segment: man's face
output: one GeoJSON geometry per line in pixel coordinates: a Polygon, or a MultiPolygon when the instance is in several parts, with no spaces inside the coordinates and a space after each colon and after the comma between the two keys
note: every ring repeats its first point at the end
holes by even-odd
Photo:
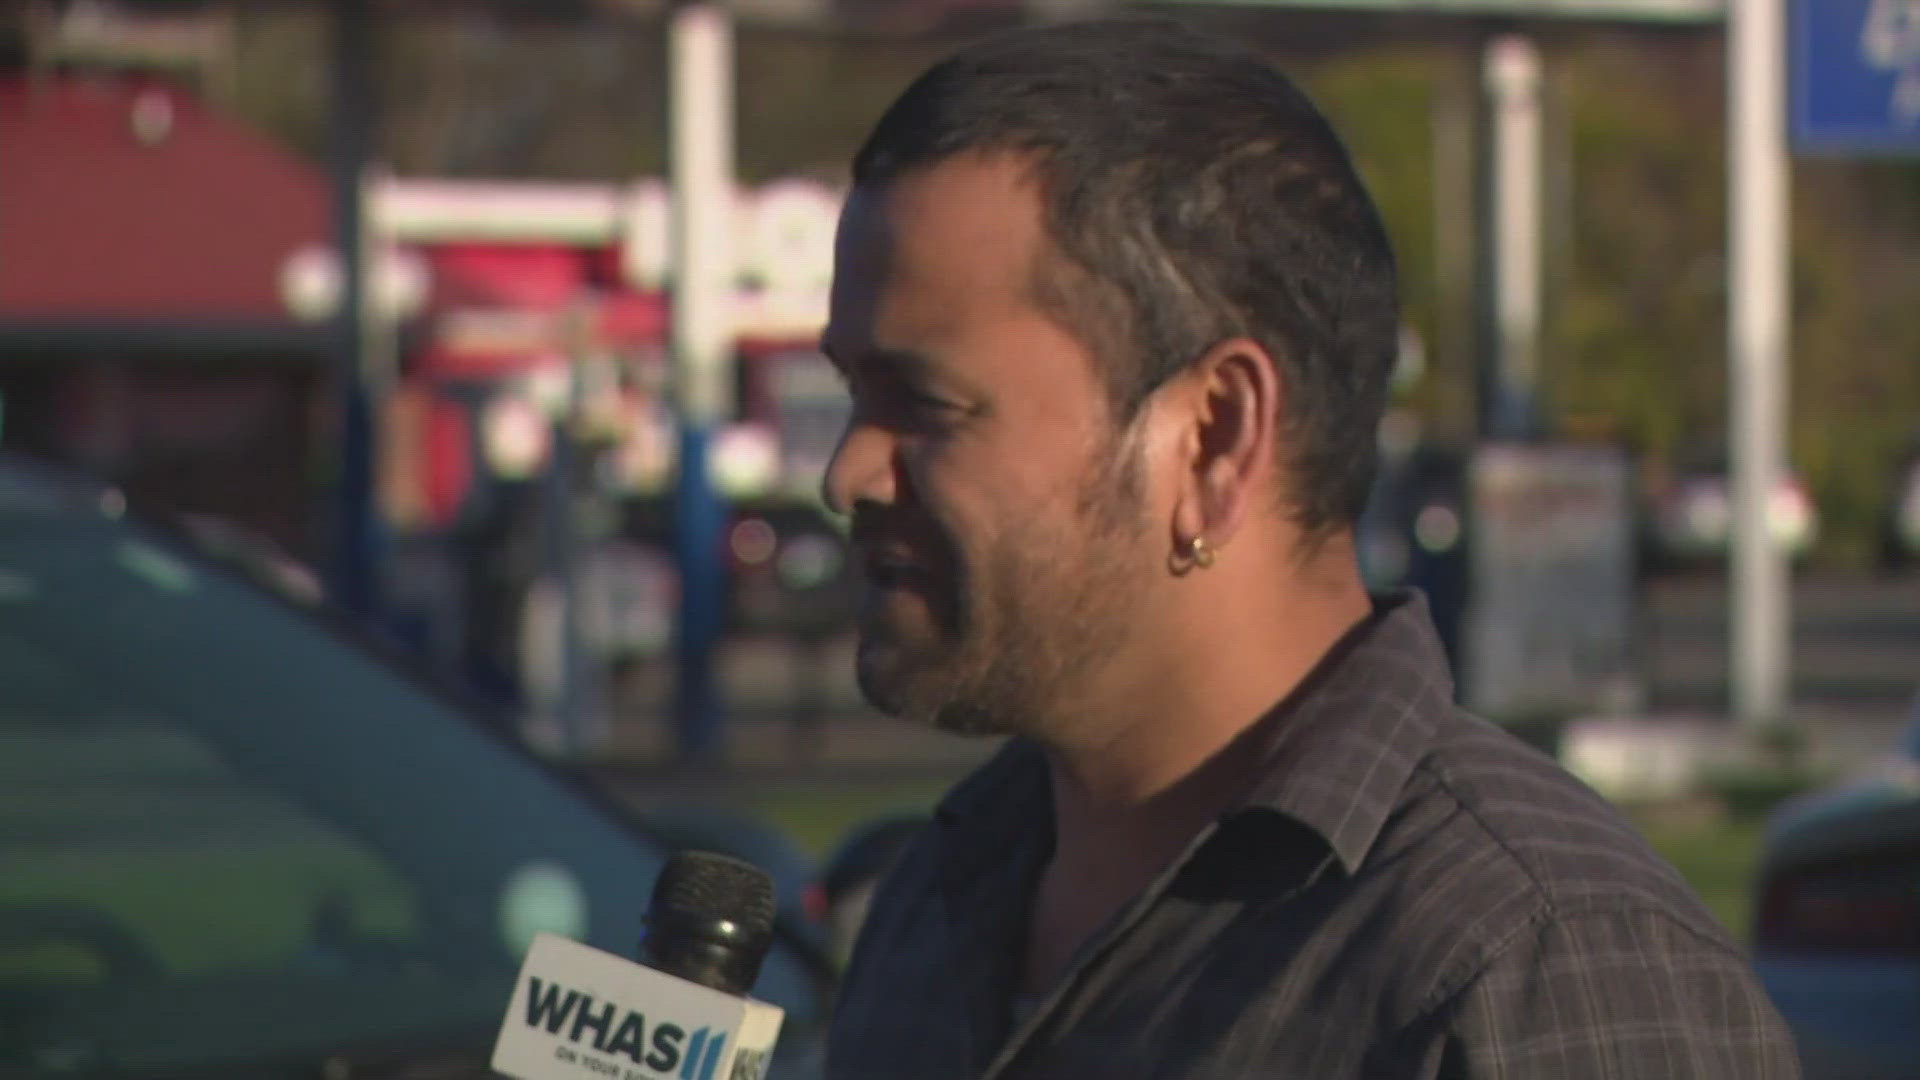
{"type": "Polygon", "coordinates": [[[881,189],[855,191],[842,217],[826,349],[850,382],[855,411],[826,476],[827,498],[850,516],[869,582],[860,617],[859,680],[866,697],[883,711],[966,732],[1030,731],[1044,716],[1072,708],[1076,693],[1126,646],[1155,562],[1149,544],[1151,512],[1139,433],[1117,429],[1090,351],[1033,302],[1032,287],[1046,250],[1038,194],[1016,158],[963,156],[907,174],[881,189]]]}

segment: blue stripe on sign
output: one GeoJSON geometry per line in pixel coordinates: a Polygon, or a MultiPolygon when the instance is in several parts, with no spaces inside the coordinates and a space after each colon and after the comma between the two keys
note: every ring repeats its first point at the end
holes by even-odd
{"type": "Polygon", "coordinates": [[[702,1059],[702,1052],[708,1038],[709,1028],[703,1028],[695,1032],[688,1047],[679,1075],[682,1080],[696,1080],[702,1059]]]}
{"type": "Polygon", "coordinates": [[[727,1035],[723,1032],[713,1037],[707,1047],[704,1063],[700,1075],[700,1080],[712,1080],[720,1060],[721,1052],[727,1040],[727,1035]]]}

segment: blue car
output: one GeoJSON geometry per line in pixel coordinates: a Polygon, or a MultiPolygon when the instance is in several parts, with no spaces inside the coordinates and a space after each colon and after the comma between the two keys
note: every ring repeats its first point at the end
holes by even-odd
{"type": "MultiPolygon", "coordinates": [[[[768,863],[766,835],[693,811],[642,819],[532,756],[466,706],[345,631],[317,599],[292,600],[129,518],[117,493],[0,458],[0,1075],[12,1080],[489,1076],[485,1064],[525,946],[545,930],[631,957],[656,873],[676,846],[730,847],[768,863]]],[[[820,941],[786,918],[755,992],[788,1012],[774,1077],[812,1075],[832,984],[832,964],[820,941]]],[[[775,865],[781,896],[799,896],[810,868],[775,865]]]]}
{"type": "Polygon", "coordinates": [[[1761,977],[1794,1032],[1810,1080],[1890,1080],[1920,1076],[1920,706],[1899,750],[1849,781],[1786,805],[1771,820],[1760,877],[1754,960],[1761,977]]]}

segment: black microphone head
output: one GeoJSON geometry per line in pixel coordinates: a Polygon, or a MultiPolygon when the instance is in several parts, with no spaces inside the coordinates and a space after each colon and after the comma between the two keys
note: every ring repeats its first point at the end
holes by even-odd
{"type": "Polygon", "coordinates": [[[670,908],[689,913],[696,913],[736,924],[744,935],[754,938],[771,932],[777,908],[772,879],[764,870],[748,862],[725,855],[702,851],[682,851],[671,856],[656,882],[650,903],[656,910],[670,908]]]}
{"type": "Polygon", "coordinates": [[[643,957],[654,966],[716,989],[740,995],[751,986],[772,939],[777,908],[771,876],[753,864],[713,852],[683,851],[672,855],[657,879],[646,918],[647,934],[643,944],[643,957]]]}

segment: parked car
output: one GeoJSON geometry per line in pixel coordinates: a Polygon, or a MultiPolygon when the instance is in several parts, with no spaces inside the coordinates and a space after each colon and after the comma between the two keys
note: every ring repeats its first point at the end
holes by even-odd
{"type": "MultiPolygon", "coordinates": [[[[1654,564],[1664,566],[1696,565],[1723,560],[1730,552],[1734,510],[1731,478],[1721,470],[1686,473],[1655,494],[1649,518],[1648,554],[1654,564]]],[[[1801,558],[1810,554],[1819,536],[1820,516],[1809,487],[1798,476],[1786,475],[1781,478],[1769,498],[1767,512],[1772,533],[1792,558],[1801,558]]]]}
{"type": "Polygon", "coordinates": [[[1888,1080],[1913,1077],[1920,1066],[1920,783],[1920,701],[1900,749],[1851,780],[1787,804],[1771,819],[1758,885],[1759,897],[1754,946],[1756,969],[1795,1034],[1807,1076],[1821,1080],[1888,1080]]]}
{"type": "MultiPolygon", "coordinates": [[[[129,517],[117,493],[0,457],[0,918],[0,1075],[12,1080],[170,1077],[481,1077],[523,950],[538,931],[559,932],[613,953],[632,955],[656,871],[686,838],[774,864],[782,897],[801,896],[813,873],[766,855],[763,832],[726,820],[664,813],[656,826],[531,755],[464,704],[357,637],[312,597],[297,603],[129,517]]],[[[832,963],[820,941],[788,911],[755,991],[788,1011],[773,1076],[811,1075],[832,987],[832,963]]]]}
{"type": "Polygon", "coordinates": [[[1887,501],[1887,510],[1883,524],[1883,563],[1890,569],[1903,569],[1920,562],[1920,437],[1916,437],[1913,447],[1904,455],[1896,470],[1887,501]]]}

